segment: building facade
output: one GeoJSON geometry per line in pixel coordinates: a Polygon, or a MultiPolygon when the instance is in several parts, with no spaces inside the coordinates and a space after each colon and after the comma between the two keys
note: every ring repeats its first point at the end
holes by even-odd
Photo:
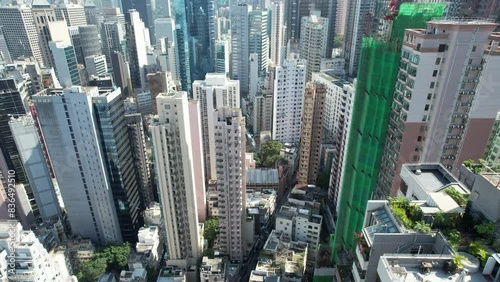
{"type": "Polygon", "coordinates": [[[313,72],[319,72],[321,63],[321,59],[326,57],[328,28],[329,25],[328,18],[323,18],[318,15],[320,15],[319,11],[315,11],[310,16],[301,18],[301,33],[302,35],[300,39],[300,58],[306,60],[307,64],[306,71],[306,81],[310,81],[313,72]]]}

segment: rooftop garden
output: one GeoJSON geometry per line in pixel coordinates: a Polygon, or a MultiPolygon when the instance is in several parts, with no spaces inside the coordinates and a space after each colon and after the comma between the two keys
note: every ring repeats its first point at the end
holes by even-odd
{"type": "Polygon", "coordinates": [[[463,165],[468,169],[475,174],[478,174],[482,172],[488,172],[486,171],[500,173],[500,164],[496,163],[488,163],[484,160],[479,158],[478,162],[476,162],[472,160],[464,160],[463,165]]]}
{"type": "Polygon", "coordinates": [[[427,234],[431,233],[431,226],[423,221],[423,214],[421,208],[415,204],[414,204],[408,199],[400,197],[395,198],[389,198],[389,205],[394,215],[397,219],[404,227],[404,228],[414,230],[418,233],[427,234]]]}

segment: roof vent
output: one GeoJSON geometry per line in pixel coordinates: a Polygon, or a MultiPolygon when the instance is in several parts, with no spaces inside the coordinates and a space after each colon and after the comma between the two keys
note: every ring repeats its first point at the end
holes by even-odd
{"type": "Polygon", "coordinates": [[[422,171],[419,169],[415,171],[416,176],[417,175],[421,175],[422,171]]]}

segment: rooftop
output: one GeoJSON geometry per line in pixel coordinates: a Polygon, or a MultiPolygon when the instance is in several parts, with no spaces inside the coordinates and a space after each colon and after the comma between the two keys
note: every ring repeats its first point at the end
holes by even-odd
{"type": "MultiPolygon", "coordinates": [[[[470,192],[465,188],[464,188],[459,179],[452,175],[442,164],[436,163],[427,163],[423,164],[404,164],[402,170],[406,170],[410,171],[410,176],[417,181],[419,185],[427,194],[440,191],[452,184],[455,189],[459,192],[463,194],[469,194],[470,192]]],[[[402,177],[403,177],[403,172],[401,173],[402,177]]]]}
{"type": "Polygon", "coordinates": [[[256,185],[271,184],[278,185],[279,182],[278,171],[277,169],[264,169],[259,168],[255,169],[247,169],[246,172],[246,183],[252,185],[256,185]]]}

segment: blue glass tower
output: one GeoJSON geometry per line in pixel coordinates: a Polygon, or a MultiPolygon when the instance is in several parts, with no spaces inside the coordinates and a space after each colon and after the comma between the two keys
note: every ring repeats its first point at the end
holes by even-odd
{"type": "Polygon", "coordinates": [[[178,55],[179,59],[180,71],[182,90],[187,92],[191,94],[191,66],[190,61],[189,36],[187,22],[187,11],[189,7],[185,2],[185,0],[172,0],[172,17],[174,18],[176,26],[176,42],[178,55]]]}

